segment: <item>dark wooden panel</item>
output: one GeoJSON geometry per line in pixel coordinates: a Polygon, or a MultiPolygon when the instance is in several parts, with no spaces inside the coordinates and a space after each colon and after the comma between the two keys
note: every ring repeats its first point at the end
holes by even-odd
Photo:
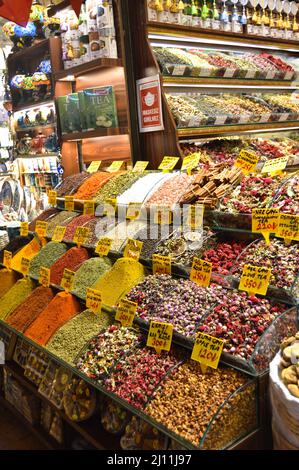
{"type": "Polygon", "coordinates": [[[76,142],[68,142],[63,144],[62,149],[62,162],[65,171],[64,176],[65,177],[78,173],[80,170],[78,151],[77,145],[76,142]]]}

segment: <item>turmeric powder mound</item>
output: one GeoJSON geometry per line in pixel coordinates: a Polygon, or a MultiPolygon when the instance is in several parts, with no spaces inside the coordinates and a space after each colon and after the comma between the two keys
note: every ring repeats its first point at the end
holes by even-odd
{"type": "Polygon", "coordinates": [[[60,258],[54,264],[51,268],[51,283],[56,285],[60,285],[64,273],[64,269],[68,269],[74,272],[78,270],[81,264],[89,259],[88,251],[84,248],[73,247],[65,254],[60,258]]]}
{"type": "Polygon", "coordinates": [[[0,270],[0,298],[2,298],[13,286],[21,277],[21,275],[20,275],[14,271],[5,268],[0,270]]]}
{"type": "Polygon", "coordinates": [[[0,303],[0,319],[4,320],[27,298],[35,287],[33,281],[26,279],[22,279],[17,281],[15,285],[1,298],[0,303]]]}
{"type": "Polygon", "coordinates": [[[56,331],[69,320],[79,313],[83,310],[78,300],[70,294],[64,292],[60,292],[54,298],[24,333],[27,337],[41,345],[46,345],[47,343],[56,331]]]}
{"type": "Polygon", "coordinates": [[[128,258],[119,258],[110,271],[104,274],[92,287],[92,288],[101,292],[103,304],[112,307],[116,305],[120,297],[121,296],[137,283],[145,277],[146,273],[144,266],[132,259],[128,258]]]}
{"type": "Polygon", "coordinates": [[[34,258],[39,252],[41,250],[41,246],[37,238],[33,238],[33,240],[28,244],[16,253],[12,260],[12,269],[17,270],[15,271],[21,272],[21,264],[22,258],[26,258],[30,260],[34,258]]]}
{"type": "Polygon", "coordinates": [[[101,172],[98,172],[94,174],[86,181],[80,186],[79,190],[75,193],[74,198],[80,200],[88,200],[92,199],[95,194],[112,178],[113,174],[101,172]]]}
{"type": "Polygon", "coordinates": [[[7,323],[19,331],[24,332],[31,324],[48,305],[54,297],[54,294],[50,288],[41,286],[32,291],[31,294],[16,308],[15,308],[7,319],[7,323]]]}

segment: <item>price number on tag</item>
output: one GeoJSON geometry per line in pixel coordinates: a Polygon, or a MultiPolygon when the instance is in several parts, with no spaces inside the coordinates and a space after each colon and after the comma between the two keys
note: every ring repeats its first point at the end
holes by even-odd
{"type": "Polygon", "coordinates": [[[299,217],[298,215],[288,214],[283,214],[281,213],[279,217],[278,224],[277,233],[276,231],[276,236],[280,238],[284,238],[287,242],[292,241],[292,240],[299,241],[299,217]]]}
{"type": "Polygon", "coordinates": [[[60,243],[64,238],[65,233],[66,231],[66,227],[61,226],[57,226],[54,231],[53,238],[52,236],[52,241],[55,242],[60,243]]]}
{"type": "Polygon", "coordinates": [[[138,261],[140,257],[143,245],[143,242],[137,240],[129,239],[128,238],[124,251],[124,257],[126,258],[130,258],[135,260],[138,261]]]}
{"type": "Polygon", "coordinates": [[[74,243],[75,243],[79,246],[85,244],[89,236],[90,231],[88,227],[78,227],[76,230],[74,238],[74,243]]]}
{"type": "Polygon", "coordinates": [[[210,284],[212,273],[212,267],[213,267],[212,263],[200,259],[195,257],[193,260],[193,263],[190,275],[190,280],[201,286],[208,287],[210,284]]]}
{"type": "Polygon", "coordinates": [[[95,252],[101,256],[106,256],[109,254],[113,240],[109,238],[103,238],[99,240],[96,247],[95,252]]]}
{"type": "Polygon", "coordinates": [[[252,152],[246,151],[247,150],[242,150],[239,156],[235,162],[235,167],[240,168],[244,174],[247,174],[252,173],[255,171],[259,158],[257,155],[252,152]]]}
{"type": "Polygon", "coordinates": [[[29,233],[29,226],[28,222],[21,222],[20,229],[20,236],[23,237],[27,237],[29,233]]]}
{"type": "Polygon", "coordinates": [[[95,205],[94,201],[85,201],[84,204],[84,215],[89,215],[94,216],[95,210],[95,205]]]}
{"type": "Polygon", "coordinates": [[[249,265],[245,265],[242,274],[239,287],[239,290],[248,292],[250,295],[255,294],[266,295],[269,285],[271,274],[271,269],[267,268],[249,265]]]}
{"type": "Polygon", "coordinates": [[[48,201],[49,205],[54,206],[56,206],[57,202],[57,192],[53,190],[51,190],[50,192],[49,190],[48,197],[48,201]]]}
{"type": "Polygon", "coordinates": [[[70,211],[70,212],[74,211],[74,197],[72,196],[65,196],[65,200],[64,204],[65,208],[66,211],[70,211]]]}
{"type": "Polygon", "coordinates": [[[30,274],[29,273],[30,259],[23,257],[22,256],[21,263],[21,272],[25,278],[26,277],[30,274]]]}
{"type": "Polygon", "coordinates": [[[64,269],[63,278],[62,276],[61,285],[62,289],[64,289],[68,294],[72,288],[73,283],[75,274],[76,273],[68,269],[64,269]]]}
{"type": "Polygon", "coordinates": [[[262,233],[268,245],[270,242],[270,234],[276,232],[278,225],[279,213],[279,209],[274,209],[268,208],[270,209],[252,209],[252,233],[262,233]]]}
{"type": "Polygon", "coordinates": [[[154,348],[158,354],[163,350],[168,351],[170,350],[172,341],[173,333],[173,325],[159,322],[151,321],[150,323],[150,327],[147,340],[147,346],[154,348]]]}
{"type": "Polygon", "coordinates": [[[132,302],[126,299],[122,299],[120,302],[119,306],[116,313],[115,319],[121,323],[123,327],[128,327],[132,326],[138,306],[137,303],[132,302]]]}
{"type": "Polygon", "coordinates": [[[40,284],[44,287],[49,287],[50,285],[50,270],[49,268],[41,267],[40,269],[39,280],[39,284],[40,284]]]}
{"type": "Polygon", "coordinates": [[[206,334],[199,332],[196,337],[195,342],[192,353],[191,359],[211,368],[217,369],[224,345],[224,341],[206,334]]]}
{"type": "Polygon", "coordinates": [[[42,238],[46,236],[47,228],[48,227],[48,223],[44,221],[37,221],[36,224],[35,231],[40,238],[42,238]]]}
{"type": "Polygon", "coordinates": [[[101,312],[102,300],[101,293],[98,291],[89,288],[87,291],[86,304],[87,308],[91,310],[93,313],[97,314],[101,312]]]}
{"type": "Polygon", "coordinates": [[[163,256],[155,254],[154,253],[152,261],[153,269],[153,274],[156,275],[166,274],[171,275],[171,257],[169,256],[163,256]]]}

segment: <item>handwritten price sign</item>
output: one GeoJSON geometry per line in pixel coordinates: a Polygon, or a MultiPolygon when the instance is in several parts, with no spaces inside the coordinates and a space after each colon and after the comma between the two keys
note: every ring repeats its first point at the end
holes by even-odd
{"type": "Polygon", "coordinates": [[[93,201],[85,201],[84,204],[84,215],[89,215],[94,216],[95,210],[95,202],[93,201]]]}
{"type": "Polygon", "coordinates": [[[239,287],[239,290],[247,292],[251,295],[251,294],[255,294],[266,295],[269,286],[271,274],[271,269],[267,268],[249,265],[245,265],[242,274],[239,287]]]}
{"type": "Polygon", "coordinates": [[[63,239],[66,231],[66,227],[61,226],[57,226],[54,231],[54,233],[52,239],[53,242],[60,243],[63,239]]]}
{"type": "Polygon", "coordinates": [[[36,224],[35,231],[40,238],[42,238],[46,236],[47,229],[48,225],[48,223],[43,221],[37,221],[36,224]]]}
{"type": "Polygon", "coordinates": [[[87,171],[87,172],[93,174],[91,173],[96,173],[99,169],[101,165],[102,161],[92,161],[90,165],[87,171]]]}
{"type": "Polygon", "coordinates": [[[48,197],[48,201],[49,205],[54,206],[56,206],[57,200],[57,192],[53,190],[51,190],[50,192],[49,190],[48,197]]]}
{"type": "Polygon", "coordinates": [[[121,323],[123,327],[131,327],[133,323],[138,306],[137,303],[132,302],[126,299],[122,299],[116,313],[115,319],[121,323]]]}
{"type": "Polygon", "coordinates": [[[101,293],[98,291],[91,289],[87,289],[86,306],[89,309],[94,313],[97,314],[101,312],[102,300],[101,293]]]}
{"type": "Polygon", "coordinates": [[[194,153],[184,158],[181,170],[190,172],[193,170],[191,169],[197,168],[199,164],[200,158],[201,157],[199,153],[194,153]]]}
{"type": "Polygon", "coordinates": [[[64,269],[63,278],[62,276],[61,285],[62,289],[64,289],[67,293],[71,291],[74,279],[75,274],[76,273],[72,271],[67,269],[64,269]]]}
{"type": "Polygon", "coordinates": [[[175,157],[165,156],[158,169],[164,171],[162,172],[167,172],[173,170],[179,161],[180,159],[177,157],[175,157]]]}
{"type": "Polygon", "coordinates": [[[143,245],[143,242],[131,239],[128,239],[126,246],[124,250],[124,255],[122,255],[126,258],[130,258],[135,260],[138,261],[140,257],[143,245]]]}
{"type": "Polygon", "coordinates": [[[222,352],[224,344],[224,340],[219,339],[200,332],[197,334],[195,342],[192,353],[191,359],[211,368],[217,369],[222,352]]]}
{"type": "Polygon", "coordinates": [[[173,332],[173,325],[159,322],[151,321],[150,326],[149,332],[147,340],[147,346],[154,348],[159,355],[162,350],[169,351],[171,347],[173,332]]]}
{"type": "Polygon", "coordinates": [[[21,222],[20,231],[20,236],[23,237],[27,237],[29,233],[29,226],[28,222],[21,222]]]}
{"type": "Polygon", "coordinates": [[[106,256],[109,254],[113,240],[109,238],[103,238],[99,240],[96,247],[95,252],[101,256],[106,256]]]}
{"type": "Polygon", "coordinates": [[[252,233],[262,233],[267,243],[270,244],[270,234],[276,232],[278,225],[279,214],[280,214],[278,209],[259,209],[257,208],[252,210],[252,233]]]}
{"type": "Polygon", "coordinates": [[[48,268],[42,267],[40,268],[39,279],[39,284],[40,284],[44,287],[49,287],[50,285],[50,269],[48,268]]]}
{"type": "Polygon", "coordinates": [[[212,263],[205,261],[195,257],[193,260],[193,263],[190,275],[190,280],[201,286],[206,287],[208,287],[210,284],[212,273],[212,263]]]}
{"type": "Polygon", "coordinates": [[[107,169],[107,171],[111,173],[115,173],[119,171],[123,165],[124,163],[124,161],[114,161],[107,169]]]}
{"type": "Polygon", "coordinates": [[[88,227],[78,227],[76,230],[76,232],[74,238],[74,243],[76,243],[79,247],[84,244],[87,240],[89,236],[90,231],[88,227]]]}
{"type": "Polygon", "coordinates": [[[259,158],[255,153],[244,150],[242,150],[239,156],[235,162],[234,166],[241,169],[244,174],[246,175],[255,171],[259,158]]]}
{"type": "Polygon", "coordinates": [[[12,252],[5,250],[4,249],[3,260],[3,264],[6,268],[10,270],[11,269],[12,259],[12,252]]]}
{"type": "Polygon", "coordinates": [[[135,172],[139,172],[141,173],[145,171],[149,164],[149,161],[137,161],[132,171],[135,172]]]}
{"type": "Polygon", "coordinates": [[[22,256],[21,263],[21,272],[25,278],[26,277],[30,274],[29,273],[30,259],[23,257],[22,256]]]}
{"type": "Polygon", "coordinates": [[[278,226],[276,234],[277,237],[285,239],[287,243],[291,242],[292,240],[299,241],[299,216],[291,214],[283,214],[281,213],[279,217],[278,224],[278,226]]]}
{"type": "Polygon", "coordinates": [[[70,211],[70,212],[74,211],[74,197],[72,196],[65,196],[65,200],[64,203],[65,209],[66,211],[70,211]]]}

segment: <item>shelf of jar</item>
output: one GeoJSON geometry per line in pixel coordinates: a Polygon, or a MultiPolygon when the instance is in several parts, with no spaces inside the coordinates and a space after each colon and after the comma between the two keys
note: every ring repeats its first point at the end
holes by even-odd
{"type": "Polygon", "coordinates": [[[280,121],[278,122],[258,123],[235,124],[215,126],[215,125],[193,128],[183,128],[177,129],[177,133],[179,138],[188,138],[200,136],[209,136],[219,134],[228,134],[254,131],[258,132],[262,130],[276,130],[295,129],[299,129],[299,121],[280,121]]]}
{"type": "Polygon", "coordinates": [[[49,123],[44,125],[33,126],[29,127],[19,128],[16,129],[16,132],[20,133],[27,132],[32,132],[41,130],[49,128],[53,128],[56,127],[56,123],[54,121],[53,123],[49,123]]]}
{"type": "Polygon", "coordinates": [[[100,128],[95,130],[65,134],[62,135],[62,141],[65,142],[77,141],[81,141],[85,139],[89,139],[93,138],[102,137],[121,135],[128,134],[128,128],[126,127],[122,127],[120,128],[100,128]]]}
{"type": "Polygon", "coordinates": [[[289,49],[299,49],[299,41],[287,39],[267,37],[264,36],[252,35],[245,33],[234,33],[229,31],[225,31],[213,29],[206,29],[189,26],[179,25],[175,25],[168,23],[161,23],[153,21],[149,21],[147,24],[149,34],[155,34],[161,36],[167,36],[167,40],[176,40],[177,37],[181,37],[188,38],[192,43],[192,38],[206,39],[214,44],[220,43],[222,44],[226,42],[233,43],[239,43],[240,46],[245,46],[263,48],[270,46],[280,49],[288,50],[289,49]]]}
{"type": "Polygon", "coordinates": [[[111,68],[116,67],[123,66],[122,60],[117,58],[118,59],[112,58],[104,58],[102,59],[98,59],[73,67],[57,72],[54,76],[56,81],[75,81],[76,77],[77,77],[93,72],[95,72],[101,69],[111,68]]]}
{"type": "Polygon", "coordinates": [[[45,100],[41,100],[36,102],[22,103],[17,105],[13,105],[13,112],[23,111],[25,110],[29,110],[41,107],[42,106],[52,104],[54,107],[54,103],[52,95],[51,97],[45,100]]]}
{"type": "Polygon", "coordinates": [[[170,76],[163,76],[163,84],[167,87],[177,86],[181,87],[186,86],[190,87],[195,86],[206,86],[213,85],[221,87],[228,87],[233,88],[234,85],[238,87],[242,86],[247,87],[266,87],[270,89],[278,87],[288,89],[297,89],[299,83],[297,81],[281,80],[273,80],[251,79],[231,78],[203,77],[192,77],[170,76]]]}

